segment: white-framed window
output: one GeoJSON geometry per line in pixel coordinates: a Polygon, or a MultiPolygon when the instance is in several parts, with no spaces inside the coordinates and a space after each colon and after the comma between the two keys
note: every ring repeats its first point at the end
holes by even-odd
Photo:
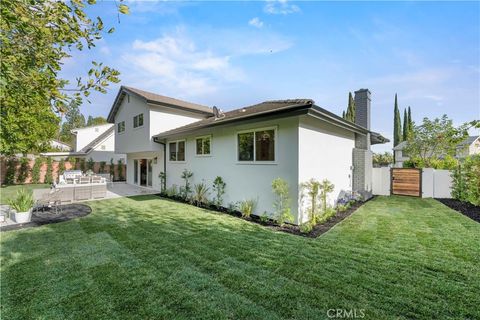
{"type": "Polygon", "coordinates": [[[122,133],[125,132],[125,121],[120,121],[122,122],[117,123],[117,131],[118,133],[122,133]]]}
{"type": "Polygon", "coordinates": [[[169,142],[169,161],[175,162],[178,161],[185,161],[185,151],[186,141],[184,140],[178,140],[180,141],[175,141],[169,142]]]}
{"type": "Polygon", "coordinates": [[[143,117],[143,113],[135,116],[134,115],[133,122],[133,127],[135,128],[142,127],[144,122],[142,121],[144,120],[143,117]]]}
{"type": "Polygon", "coordinates": [[[204,136],[198,137],[195,139],[196,151],[196,155],[199,156],[207,156],[211,154],[211,137],[209,134],[208,136],[204,136]]]}
{"type": "Polygon", "coordinates": [[[262,128],[237,132],[237,161],[240,162],[250,163],[254,162],[265,163],[272,163],[276,161],[276,145],[277,141],[276,136],[277,131],[276,127],[270,127],[268,128],[262,128]]]}

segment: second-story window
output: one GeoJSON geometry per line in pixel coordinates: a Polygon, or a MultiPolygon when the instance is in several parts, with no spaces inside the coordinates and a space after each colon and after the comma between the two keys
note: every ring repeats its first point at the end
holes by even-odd
{"type": "Polygon", "coordinates": [[[143,126],[143,113],[135,116],[134,115],[133,122],[133,127],[135,128],[143,126]]]}
{"type": "Polygon", "coordinates": [[[125,130],[125,121],[120,121],[122,122],[117,123],[117,132],[119,133],[123,133],[125,130]]]}

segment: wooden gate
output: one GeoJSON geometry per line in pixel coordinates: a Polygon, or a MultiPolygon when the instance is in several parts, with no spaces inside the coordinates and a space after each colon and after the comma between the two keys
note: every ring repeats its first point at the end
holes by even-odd
{"type": "Polygon", "coordinates": [[[414,196],[421,197],[422,193],[421,183],[422,183],[422,169],[402,168],[391,168],[391,195],[401,195],[414,196]]]}

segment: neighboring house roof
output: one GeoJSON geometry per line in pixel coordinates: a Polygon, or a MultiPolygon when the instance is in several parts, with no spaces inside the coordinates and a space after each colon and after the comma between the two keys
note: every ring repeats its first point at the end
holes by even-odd
{"type": "Polygon", "coordinates": [[[407,142],[405,141],[400,142],[397,146],[396,146],[392,149],[396,151],[399,150],[403,150],[403,148],[405,148],[407,144],[407,142]]]}
{"type": "Polygon", "coordinates": [[[110,135],[114,134],[114,130],[115,128],[116,127],[112,126],[104,132],[98,136],[88,144],[79,151],[79,153],[83,153],[87,154],[89,153],[97,146],[102,142],[107,139],[110,135]]]}
{"type": "MultiPolygon", "coordinates": [[[[153,136],[154,140],[162,139],[175,135],[188,133],[197,130],[243,120],[274,116],[289,116],[305,114],[310,114],[322,118],[322,119],[356,132],[366,133],[370,132],[367,129],[355,124],[340,117],[320,107],[316,106],[314,100],[310,99],[289,99],[287,100],[279,100],[267,101],[247,107],[237,109],[223,113],[218,117],[210,117],[187,125],[163,132],[153,136]]],[[[371,143],[384,143],[390,141],[375,132],[371,143]]]]}
{"type": "Polygon", "coordinates": [[[105,124],[101,124],[89,126],[79,128],[75,128],[70,130],[71,132],[71,133],[75,134],[79,131],[81,130],[93,128],[98,127],[111,126],[111,123],[103,123],[105,124]]]}
{"type": "Polygon", "coordinates": [[[134,88],[125,86],[121,86],[121,87],[116,97],[108,116],[107,121],[113,124],[115,115],[118,110],[120,106],[122,101],[126,94],[131,94],[144,99],[146,103],[161,105],[168,107],[202,114],[206,116],[210,116],[213,115],[213,110],[209,107],[164,96],[157,94],[134,88]]]}
{"type": "Polygon", "coordinates": [[[52,139],[51,142],[54,142],[63,146],[67,147],[71,149],[72,147],[71,145],[61,141],[54,139],[52,139]]]}

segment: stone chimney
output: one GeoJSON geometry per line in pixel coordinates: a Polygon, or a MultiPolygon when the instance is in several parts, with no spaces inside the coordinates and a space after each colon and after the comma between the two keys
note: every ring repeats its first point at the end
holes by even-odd
{"type": "Polygon", "coordinates": [[[354,95],[355,107],[355,123],[358,125],[370,130],[370,124],[371,102],[370,91],[367,89],[360,89],[355,91],[354,95]]]}

